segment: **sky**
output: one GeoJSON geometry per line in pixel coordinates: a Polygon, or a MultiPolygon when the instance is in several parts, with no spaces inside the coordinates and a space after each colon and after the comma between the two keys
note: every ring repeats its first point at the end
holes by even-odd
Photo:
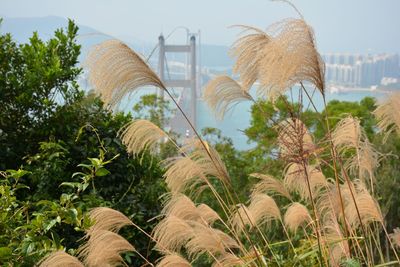
{"type": "MultiPolygon", "coordinates": [[[[250,25],[265,29],[270,24],[284,18],[298,16],[292,7],[285,3],[265,0],[117,0],[0,0],[0,16],[7,17],[31,17],[56,16],[72,18],[79,24],[87,25],[100,31],[114,36],[134,39],[153,43],[157,41],[157,36],[162,32],[166,35],[178,26],[184,26],[195,32],[200,30],[202,43],[226,45],[232,44],[237,36],[238,30],[228,26],[240,24],[250,25]]],[[[294,0],[292,1],[301,12],[306,20],[314,29],[319,49],[323,52],[370,52],[374,53],[385,52],[400,52],[400,0],[294,0]]],[[[184,38],[183,31],[174,35],[174,39],[184,38]]]]}

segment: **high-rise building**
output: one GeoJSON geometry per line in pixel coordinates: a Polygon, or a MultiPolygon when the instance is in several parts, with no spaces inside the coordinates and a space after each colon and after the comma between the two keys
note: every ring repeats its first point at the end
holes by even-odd
{"type": "Polygon", "coordinates": [[[322,57],[326,65],[325,79],[329,83],[337,84],[345,86],[356,86],[367,87],[380,85],[383,78],[393,78],[395,79],[400,78],[400,60],[399,55],[395,54],[364,55],[355,54],[324,54],[322,57]]]}

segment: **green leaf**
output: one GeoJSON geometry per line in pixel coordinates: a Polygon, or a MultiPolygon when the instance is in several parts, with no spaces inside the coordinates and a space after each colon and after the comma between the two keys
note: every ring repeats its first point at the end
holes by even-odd
{"type": "Polygon", "coordinates": [[[78,211],[74,208],[68,210],[68,215],[71,217],[72,221],[76,221],[76,220],[78,216],[78,211]]]}
{"type": "Polygon", "coordinates": [[[31,172],[20,169],[18,170],[13,170],[9,169],[11,170],[7,170],[7,172],[9,175],[11,177],[17,180],[27,174],[31,173],[31,172]]]}
{"type": "Polygon", "coordinates": [[[15,188],[18,189],[30,189],[30,187],[26,185],[22,184],[17,184],[15,188]]]}
{"type": "Polygon", "coordinates": [[[64,182],[59,185],[61,186],[68,186],[74,188],[79,188],[81,184],[78,182],[64,182]]]}
{"type": "Polygon", "coordinates": [[[44,230],[46,232],[47,232],[57,224],[57,219],[54,219],[50,221],[46,226],[44,230]]]}
{"type": "Polygon", "coordinates": [[[72,194],[67,194],[63,193],[60,198],[60,204],[62,204],[62,205],[67,203],[67,202],[71,201],[72,194]]]}
{"type": "Polygon", "coordinates": [[[116,154],[114,157],[104,162],[103,161],[103,165],[109,164],[110,163],[114,160],[120,156],[120,154],[116,154]]]}
{"type": "Polygon", "coordinates": [[[350,258],[351,259],[346,259],[346,260],[342,262],[340,266],[345,267],[361,267],[361,264],[356,259],[350,258]]]}
{"type": "Polygon", "coordinates": [[[12,256],[12,252],[11,248],[7,247],[0,247],[0,259],[3,260],[10,258],[12,256]]]}
{"type": "Polygon", "coordinates": [[[41,200],[37,202],[37,205],[51,206],[55,203],[49,200],[41,200]]]}
{"type": "Polygon", "coordinates": [[[79,166],[77,167],[81,167],[91,170],[93,166],[88,164],[84,164],[82,163],[77,165],[79,166]]]}
{"type": "Polygon", "coordinates": [[[382,263],[384,264],[375,265],[375,267],[379,267],[390,266],[394,266],[399,262],[397,261],[389,261],[391,262],[382,263]]]}
{"type": "Polygon", "coordinates": [[[35,243],[31,242],[30,244],[29,242],[25,249],[25,253],[28,254],[29,254],[35,250],[35,243]]]}
{"type": "Polygon", "coordinates": [[[100,159],[96,158],[89,158],[89,159],[94,167],[96,167],[96,168],[102,165],[102,163],[100,159]]]}
{"type": "Polygon", "coordinates": [[[101,168],[97,170],[96,171],[95,175],[99,177],[104,176],[110,174],[110,172],[106,169],[102,167],[103,168],[101,168]]]}

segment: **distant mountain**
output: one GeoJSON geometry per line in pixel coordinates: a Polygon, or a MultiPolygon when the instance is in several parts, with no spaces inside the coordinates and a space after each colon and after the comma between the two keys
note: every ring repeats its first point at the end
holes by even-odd
{"type": "MultiPolygon", "coordinates": [[[[62,28],[66,28],[68,24],[68,19],[54,16],[46,16],[48,17],[12,18],[4,18],[0,28],[0,33],[12,33],[13,39],[19,43],[23,43],[28,42],[29,39],[36,30],[40,38],[46,40],[52,37],[56,29],[62,28]]],[[[80,62],[82,62],[88,51],[92,46],[108,39],[114,38],[112,36],[102,33],[97,30],[87,26],[78,24],[79,30],[78,42],[82,47],[80,59],[80,62]]]]}
{"type": "MultiPolygon", "coordinates": [[[[20,43],[24,43],[28,41],[34,31],[37,31],[40,37],[45,40],[53,36],[55,30],[59,28],[65,28],[69,21],[65,18],[54,16],[47,16],[45,17],[30,17],[8,18],[4,18],[0,28],[0,33],[11,33],[14,39],[15,40],[20,43]]],[[[228,47],[224,46],[216,45],[203,44],[201,48],[201,62],[202,66],[212,68],[230,68],[232,65],[232,60],[228,55],[228,47]]],[[[80,58],[81,63],[83,61],[88,51],[92,46],[108,39],[116,38],[110,35],[105,34],[100,31],[85,25],[78,24],[79,28],[79,32],[78,43],[82,45],[82,54],[80,58]]],[[[131,47],[146,56],[150,54],[157,43],[153,43],[142,41],[136,38],[128,36],[124,36],[120,38],[131,47]]],[[[177,56],[171,59],[180,61],[181,56],[177,56]]],[[[153,60],[157,59],[154,54],[153,60]]]]}
{"type": "MultiPolygon", "coordinates": [[[[66,28],[68,24],[68,19],[55,16],[47,16],[45,17],[30,17],[8,18],[4,18],[0,28],[0,33],[12,33],[13,39],[19,43],[23,43],[27,42],[34,32],[38,32],[40,38],[46,40],[54,36],[55,29],[66,28]]],[[[77,24],[79,28],[77,41],[82,47],[80,61],[82,61],[91,47],[104,41],[115,37],[101,32],[101,31],[85,25],[77,24]]],[[[147,50],[143,50],[143,44],[137,41],[133,43],[126,40],[122,40],[139,52],[147,52],[147,50]]],[[[150,50],[150,47],[145,46],[150,50]]]]}
{"type": "MultiPolygon", "coordinates": [[[[4,18],[0,28],[0,31],[3,33],[7,32],[11,33],[14,39],[18,42],[22,43],[28,41],[34,31],[37,31],[40,37],[44,39],[50,38],[56,29],[64,27],[67,25],[67,19],[59,17],[53,16],[46,17],[32,17],[10,18],[4,18]]],[[[96,30],[85,26],[81,27],[80,31],[85,32],[92,32],[96,30]]]]}

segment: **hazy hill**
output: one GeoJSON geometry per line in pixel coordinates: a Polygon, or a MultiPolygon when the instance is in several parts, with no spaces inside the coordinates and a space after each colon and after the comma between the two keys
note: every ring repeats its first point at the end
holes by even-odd
{"type": "MultiPolygon", "coordinates": [[[[40,38],[45,40],[53,36],[55,30],[59,28],[64,28],[68,25],[68,20],[64,18],[53,16],[49,16],[47,17],[17,18],[4,18],[0,30],[3,33],[11,33],[14,39],[15,40],[20,43],[24,43],[28,41],[34,31],[38,32],[40,38]]],[[[81,61],[86,54],[90,47],[105,40],[112,38],[111,36],[102,33],[88,26],[78,24],[79,28],[79,34],[78,41],[82,46],[82,54],[79,61],[81,61]]]]}
{"type": "MultiPolygon", "coordinates": [[[[27,42],[34,31],[37,31],[40,37],[44,39],[49,39],[57,28],[65,28],[67,24],[67,19],[65,18],[54,16],[48,16],[46,17],[30,17],[8,18],[4,18],[0,28],[0,32],[4,33],[9,32],[17,42],[22,43],[27,42]]],[[[201,51],[201,65],[207,67],[220,67],[224,68],[232,66],[232,59],[229,58],[228,53],[228,47],[224,46],[216,45],[203,44],[201,51]]],[[[82,46],[82,52],[81,61],[82,61],[90,47],[103,41],[114,37],[103,33],[93,28],[84,25],[78,24],[79,28],[79,36],[78,41],[82,46]]],[[[156,43],[152,43],[141,41],[132,37],[126,37],[120,38],[137,51],[147,56],[154,47],[156,43]]]]}

